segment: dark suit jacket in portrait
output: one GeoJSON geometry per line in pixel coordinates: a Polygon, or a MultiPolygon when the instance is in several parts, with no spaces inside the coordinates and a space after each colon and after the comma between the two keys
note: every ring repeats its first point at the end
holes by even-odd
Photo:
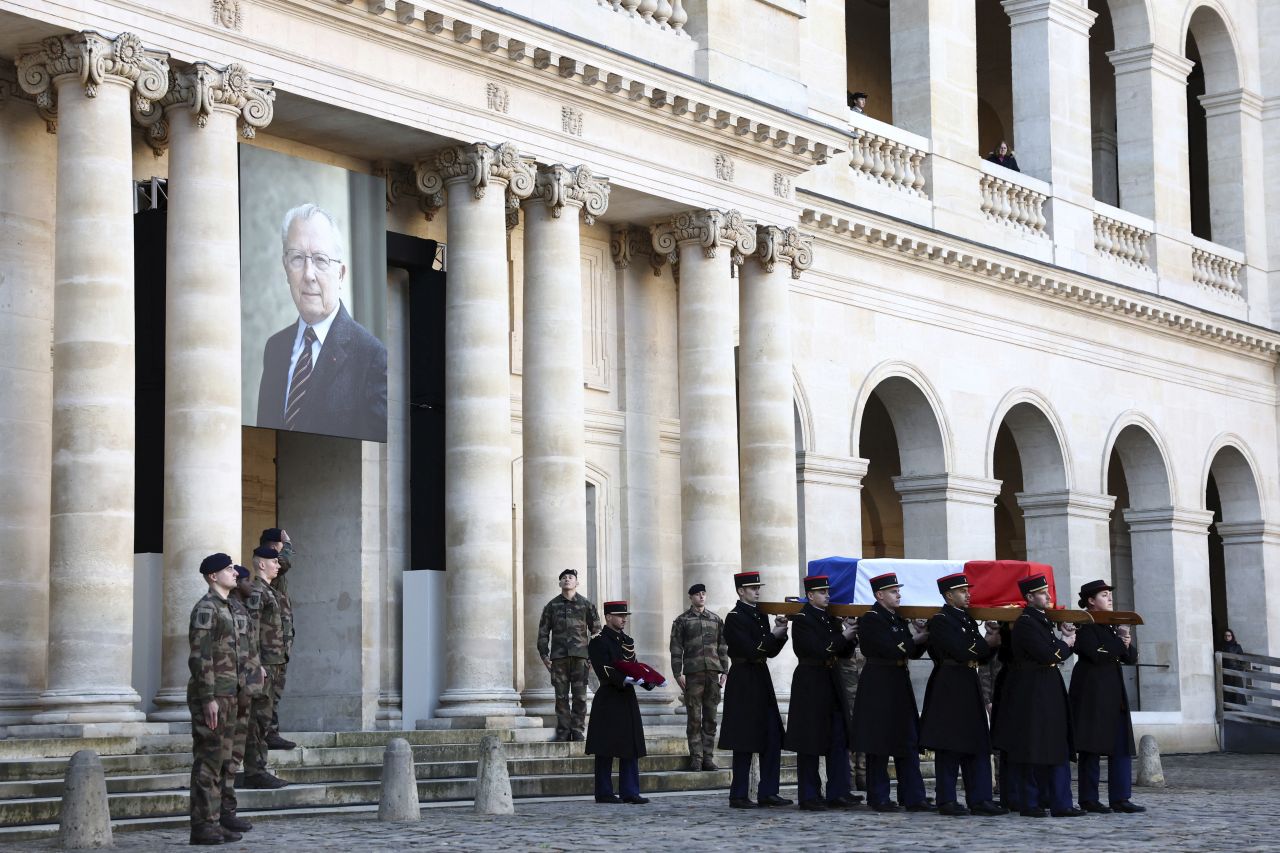
{"type": "MultiPolygon", "coordinates": [[[[387,354],[384,345],[367,330],[352,319],[344,305],[340,304],[320,351],[308,383],[309,388],[292,428],[296,431],[385,442],[387,433],[387,354]]],[[[295,321],[271,337],[265,346],[257,410],[257,427],[284,429],[284,408],[290,361],[299,324],[295,321]]]]}

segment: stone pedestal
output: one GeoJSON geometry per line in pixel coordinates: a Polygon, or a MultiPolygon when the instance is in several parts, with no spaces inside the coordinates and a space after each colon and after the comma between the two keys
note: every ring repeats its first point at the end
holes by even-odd
{"type": "Polygon", "coordinates": [[[755,250],[755,223],[744,220],[737,211],[702,210],[684,213],[653,230],[654,250],[679,259],[679,337],[678,360],[681,440],[680,445],[682,561],[686,588],[694,583],[706,584],[708,598],[722,615],[736,599],[732,575],[741,568],[737,428],[733,322],[736,315],[730,264],[755,250]]]}
{"type": "Polygon", "coordinates": [[[417,185],[429,198],[447,194],[449,281],[446,291],[445,390],[446,587],[449,600],[446,686],[436,713],[439,718],[498,719],[522,715],[514,685],[512,622],[513,596],[510,383],[508,356],[509,278],[506,262],[506,194],[525,199],[533,191],[534,171],[511,145],[476,144],[448,148],[418,166],[417,185]]]}
{"type": "Polygon", "coordinates": [[[111,41],[93,32],[56,37],[24,52],[19,61],[19,79],[26,90],[56,99],[59,117],[56,200],[52,482],[50,538],[50,612],[48,682],[40,701],[46,710],[32,718],[38,724],[124,723],[143,720],[131,679],[134,476],[134,286],[131,181],[131,106],[163,97],[168,87],[167,57],[143,49],[136,36],[124,34],[111,41]]]}
{"type": "Polygon", "coordinates": [[[56,177],[57,136],[52,135],[30,97],[19,88],[10,68],[0,71],[0,173],[8,176],[0,185],[0,232],[7,236],[0,244],[0,294],[0,430],[5,446],[0,462],[0,589],[0,623],[5,626],[0,646],[0,726],[29,722],[45,684],[48,636],[49,528],[52,427],[52,338],[54,291],[54,196],[48,191],[35,191],[36,183],[56,177]]]}
{"type": "Polygon", "coordinates": [[[1046,563],[1054,567],[1054,579],[1060,605],[1074,606],[1076,593],[1082,584],[1097,578],[1104,578],[1114,585],[1118,582],[1110,576],[1110,515],[1116,499],[1112,496],[1063,490],[1054,492],[1017,493],[1017,501],[1024,515],[1027,560],[1046,563]]]}
{"type": "Polygon", "coordinates": [[[586,549],[581,257],[579,215],[589,224],[608,207],[608,183],[594,178],[586,167],[570,168],[557,165],[538,168],[534,194],[525,205],[522,382],[524,575],[525,653],[523,704],[532,713],[554,713],[554,692],[534,640],[543,606],[558,593],[558,574],[567,568],[586,573],[586,549]]]}
{"type": "Polygon", "coordinates": [[[163,533],[164,555],[163,650],[161,684],[152,721],[189,722],[187,699],[190,608],[208,589],[197,569],[204,556],[221,550],[241,561],[241,410],[240,281],[238,264],[227,262],[239,256],[237,123],[245,119],[247,127],[264,126],[270,118],[272,92],[259,86],[250,87],[247,72],[240,66],[219,69],[201,62],[176,74],[174,89],[163,100],[165,130],[159,137],[170,139],[166,273],[164,499],[163,533]]]}
{"type": "Polygon", "coordinates": [[[893,478],[895,488],[901,497],[904,529],[904,549],[906,558],[974,560],[994,559],[994,504],[1000,490],[1000,480],[942,474],[938,475],[904,475],[893,478]]]}

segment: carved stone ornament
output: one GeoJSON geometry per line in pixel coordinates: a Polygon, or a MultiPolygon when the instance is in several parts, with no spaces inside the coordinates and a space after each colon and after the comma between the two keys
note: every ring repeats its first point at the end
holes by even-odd
{"type": "Polygon", "coordinates": [[[243,22],[241,8],[239,0],[212,0],[211,7],[213,22],[227,29],[241,31],[243,22]]]}
{"type": "Polygon", "coordinates": [[[145,111],[135,113],[135,120],[147,131],[146,139],[159,156],[167,146],[169,138],[169,116],[176,110],[188,110],[195,116],[196,126],[206,128],[209,116],[215,109],[236,114],[239,131],[244,138],[254,138],[257,129],[269,124],[273,116],[275,93],[272,81],[252,78],[243,64],[235,63],[220,69],[208,63],[196,62],[188,68],[170,71],[170,91],[159,101],[149,105],[145,111]]]}
{"type": "Polygon", "coordinates": [[[783,262],[790,266],[792,279],[798,279],[802,271],[812,266],[813,257],[812,250],[813,237],[802,233],[795,227],[781,228],[777,226],[757,226],[757,247],[753,257],[760,263],[765,272],[771,273],[776,263],[783,262]]]}
{"type": "Polygon", "coordinates": [[[139,37],[131,33],[123,33],[112,40],[92,30],[68,35],[47,38],[37,44],[22,46],[17,63],[18,82],[25,91],[35,96],[38,107],[51,110],[56,106],[55,80],[74,75],[84,87],[86,98],[96,98],[99,86],[110,77],[131,85],[134,93],[134,112],[141,113],[148,111],[152,103],[164,97],[169,88],[168,57],[166,53],[144,48],[139,37]]]}
{"type": "Polygon", "coordinates": [[[505,193],[504,199],[505,211],[505,226],[508,233],[514,230],[519,223],[519,216],[521,203],[521,199],[508,189],[505,193]]]}
{"type": "Polygon", "coordinates": [[[744,219],[739,211],[697,210],[679,214],[666,223],[653,226],[653,248],[659,253],[666,255],[673,264],[678,262],[678,246],[683,243],[695,243],[701,246],[706,258],[715,258],[719,247],[724,246],[730,248],[732,263],[740,265],[744,257],[753,253],[756,248],[756,226],[754,221],[744,219]]]}
{"type": "Polygon", "coordinates": [[[731,156],[726,153],[720,152],[715,155],[714,162],[715,175],[717,179],[731,182],[734,180],[735,168],[735,163],[731,156]]]}
{"type": "Polygon", "coordinates": [[[611,255],[616,268],[621,269],[628,269],[633,259],[642,257],[647,259],[654,275],[659,277],[663,265],[667,259],[665,255],[654,251],[651,233],[648,229],[628,225],[615,228],[611,233],[610,245],[611,255]]]}
{"type": "Polygon", "coordinates": [[[51,134],[56,133],[57,123],[56,111],[51,107],[38,106],[36,97],[22,89],[17,80],[16,68],[12,65],[0,63],[0,109],[10,100],[22,101],[24,105],[36,104],[37,111],[46,124],[46,131],[51,134]]]}
{"type": "Polygon", "coordinates": [[[518,199],[525,199],[532,193],[534,186],[534,166],[510,143],[495,145],[479,142],[468,145],[451,146],[418,163],[416,169],[418,190],[428,196],[440,196],[448,185],[463,182],[471,186],[476,199],[482,199],[491,181],[498,182],[518,199]]]}
{"type": "Polygon", "coordinates": [[[534,197],[543,201],[556,219],[560,217],[566,204],[581,207],[585,224],[592,225],[597,217],[603,215],[608,206],[610,187],[607,179],[596,178],[588,166],[568,167],[561,165],[540,166],[536,174],[534,197]]]}

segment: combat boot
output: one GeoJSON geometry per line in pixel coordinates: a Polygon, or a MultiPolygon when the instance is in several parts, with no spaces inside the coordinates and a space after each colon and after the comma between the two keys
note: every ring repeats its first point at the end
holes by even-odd
{"type": "Polygon", "coordinates": [[[690,755],[687,762],[687,769],[690,771],[701,771],[702,767],[702,757],[699,755],[690,755]]]}
{"type": "Polygon", "coordinates": [[[222,827],[233,831],[242,833],[249,831],[253,828],[253,824],[247,819],[240,817],[234,812],[229,812],[221,815],[219,822],[222,827]]]}
{"type": "Polygon", "coordinates": [[[231,843],[240,841],[243,837],[241,833],[227,828],[226,826],[219,825],[219,829],[225,843],[231,843]]]}
{"type": "Polygon", "coordinates": [[[292,750],[298,746],[295,742],[283,738],[277,733],[273,733],[266,736],[265,741],[269,750],[292,750]]]}
{"type": "Polygon", "coordinates": [[[714,761],[711,755],[704,755],[701,760],[701,771],[714,771],[719,770],[719,766],[714,761]]]}
{"type": "Polygon", "coordinates": [[[218,825],[212,822],[192,824],[190,840],[190,845],[205,846],[223,844],[224,840],[221,829],[218,825]]]}
{"type": "Polygon", "coordinates": [[[286,787],[289,783],[264,770],[257,773],[251,774],[246,774],[243,787],[247,789],[276,789],[286,787]]]}

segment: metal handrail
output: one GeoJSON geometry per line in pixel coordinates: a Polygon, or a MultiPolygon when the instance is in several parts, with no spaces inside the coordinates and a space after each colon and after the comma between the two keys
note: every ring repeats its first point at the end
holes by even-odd
{"type": "Polygon", "coordinates": [[[1216,710],[1215,715],[1218,726],[1220,749],[1222,745],[1222,724],[1226,721],[1269,724],[1280,724],[1280,691],[1266,687],[1254,687],[1254,682],[1263,682],[1268,685],[1280,684],[1280,658],[1259,655],[1215,652],[1215,694],[1216,710]],[[1240,679],[1240,684],[1224,685],[1224,677],[1234,677],[1240,679]],[[1228,701],[1224,695],[1230,691],[1233,700],[1240,697],[1244,701],[1228,701]],[[1262,700],[1256,703],[1249,703],[1250,696],[1262,700]],[[1224,662],[1236,662],[1238,666],[1226,666],[1224,662]],[[1274,670],[1268,673],[1267,668],[1274,670]]]}

